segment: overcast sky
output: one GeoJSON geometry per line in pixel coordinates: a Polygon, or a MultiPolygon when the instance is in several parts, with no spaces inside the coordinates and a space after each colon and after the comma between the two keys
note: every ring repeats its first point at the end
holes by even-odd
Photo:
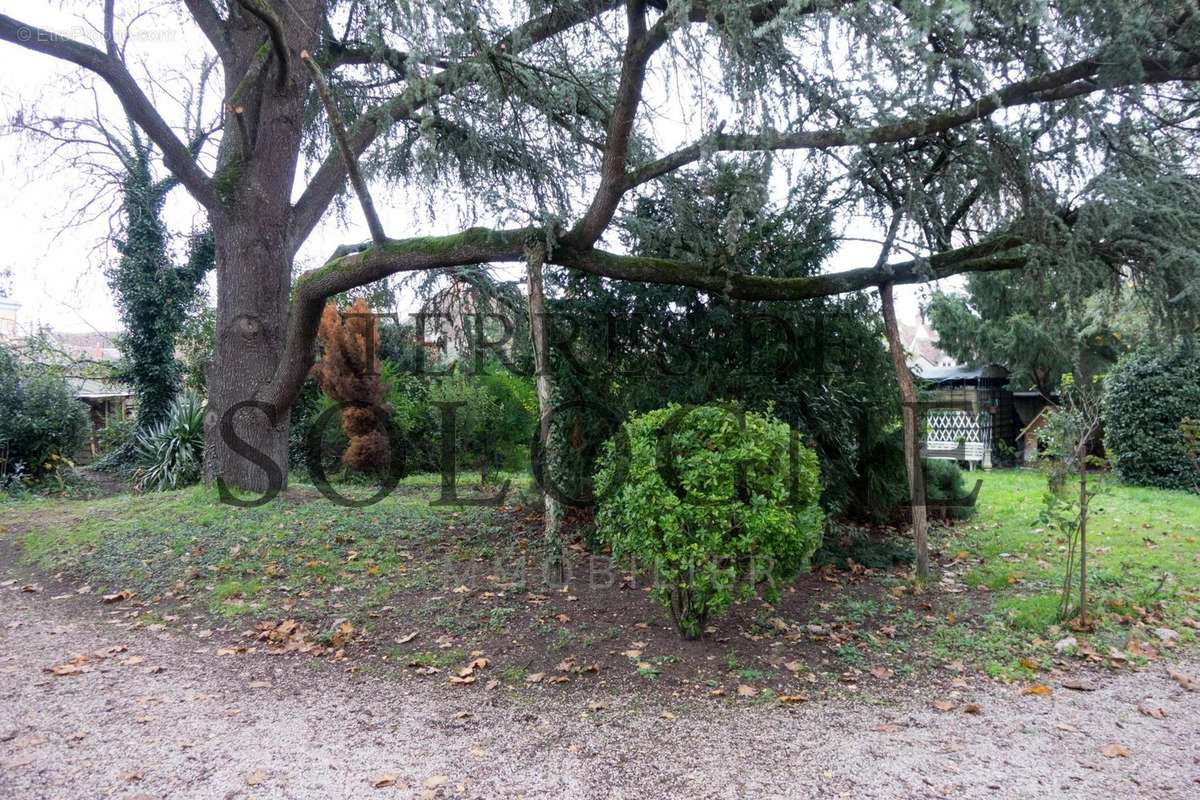
{"type": "MultiPolygon", "coordinates": [[[[18,316],[24,329],[44,324],[60,331],[116,330],[120,323],[101,270],[105,262],[116,257],[107,241],[110,220],[103,215],[66,227],[92,189],[83,175],[54,159],[42,165],[41,153],[22,136],[0,136],[0,238],[5,243],[0,268],[12,270],[12,297],[22,305],[18,316]]],[[[79,113],[92,105],[89,87],[95,84],[103,112],[112,120],[122,119],[119,106],[103,84],[51,58],[0,41],[0,57],[7,68],[0,72],[0,116],[6,124],[21,108],[34,109],[44,115],[79,113]]],[[[138,22],[127,52],[166,83],[172,69],[185,67],[185,58],[197,59],[206,51],[200,35],[183,21],[168,15],[138,22]]],[[[23,0],[0,0],[0,11],[62,35],[100,45],[103,37],[83,18],[71,11],[73,5],[23,0]]],[[[297,258],[302,268],[316,266],[340,243],[366,239],[364,226],[353,208],[345,226],[331,214],[313,234],[297,258]]],[[[454,214],[442,214],[442,221],[417,220],[409,210],[389,204],[389,193],[381,189],[374,194],[389,235],[396,236],[452,232],[458,225],[454,214]]],[[[204,223],[198,208],[182,189],[176,189],[167,207],[167,220],[173,231],[185,234],[204,223]]],[[[845,242],[828,267],[835,270],[873,265],[879,246],[866,242],[845,242]]],[[[914,317],[920,288],[899,286],[897,294],[901,317],[914,317]]],[[[879,233],[863,220],[843,223],[847,237],[878,238],[879,233]]],[[[163,97],[161,111],[171,121],[182,119],[178,106],[163,97]]]]}

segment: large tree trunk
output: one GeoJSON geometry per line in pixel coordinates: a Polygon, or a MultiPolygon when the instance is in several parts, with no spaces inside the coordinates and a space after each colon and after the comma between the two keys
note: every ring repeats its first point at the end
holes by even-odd
{"type": "Polygon", "coordinates": [[[545,254],[544,244],[538,243],[528,247],[526,255],[528,272],[530,327],[533,350],[539,418],[538,436],[541,449],[545,539],[548,555],[548,572],[553,579],[562,579],[561,538],[562,506],[555,493],[553,445],[551,434],[551,416],[553,405],[553,387],[549,354],[543,273],[545,254]]]}
{"type": "Polygon", "coordinates": [[[908,479],[913,533],[916,549],[916,567],[918,579],[925,581],[929,578],[928,528],[924,480],[919,450],[918,433],[917,398],[912,375],[907,366],[895,312],[892,283],[883,283],[879,288],[886,335],[890,354],[902,402],[902,413],[905,465],[908,479]]]}
{"type": "Polygon", "coordinates": [[[209,211],[216,249],[217,289],[216,349],[208,373],[209,411],[206,417],[206,478],[258,493],[286,489],[289,407],[274,407],[262,401],[260,391],[269,383],[279,367],[286,337],[291,281],[290,229],[292,222],[291,196],[299,158],[308,78],[297,57],[301,51],[316,49],[324,0],[292,0],[287,14],[277,15],[278,33],[287,45],[287,69],[273,43],[265,68],[254,68],[263,48],[263,21],[231,4],[239,13],[231,18],[230,35],[236,57],[233,65],[225,64],[226,98],[230,105],[213,180],[218,204],[209,211]]]}
{"type": "Polygon", "coordinates": [[[231,215],[215,229],[218,282],[216,348],[208,374],[209,410],[205,423],[208,446],[207,475],[240,488],[260,492],[286,488],[289,409],[246,406],[234,413],[240,403],[255,400],[256,392],[273,377],[282,353],[288,310],[290,272],[286,251],[286,219],[269,220],[253,214],[231,215]]]}

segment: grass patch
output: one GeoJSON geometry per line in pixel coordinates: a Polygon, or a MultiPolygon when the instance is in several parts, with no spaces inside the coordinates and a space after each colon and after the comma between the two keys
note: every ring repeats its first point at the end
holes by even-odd
{"type": "Polygon", "coordinates": [[[277,591],[314,598],[335,591],[343,616],[355,616],[383,603],[392,592],[417,587],[443,589],[430,577],[449,573],[430,561],[429,553],[450,560],[458,531],[466,532],[486,523],[491,511],[484,508],[432,507],[429,502],[437,493],[423,491],[423,483],[414,481],[418,493],[397,492],[369,508],[347,508],[328,501],[311,486],[295,484],[282,496],[259,508],[242,508],[221,504],[214,489],[200,486],[173,492],[118,496],[90,501],[26,499],[0,504],[0,533],[17,536],[23,560],[47,571],[62,571],[98,588],[133,591],[143,597],[185,593],[224,615],[243,613],[249,602],[277,591]],[[419,558],[410,549],[424,552],[419,558]]]}
{"type": "Polygon", "coordinates": [[[1010,627],[1020,630],[1034,632],[1042,632],[1047,630],[1058,621],[1057,616],[1060,597],[1056,594],[1033,594],[999,597],[994,606],[995,610],[1006,622],[1010,627]]]}
{"type": "MultiPolygon", "coordinates": [[[[943,551],[963,557],[969,565],[961,579],[991,610],[975,616],[973,630],[952,630],[962,626],[941,626],[933,633],[934,653],[947,658],[963,658],[997,677],[1022,677],[1032,673],[1024,663],[1047,662],[1054,642],[1072,632],[1056,619],[1066,560],[1066,541],[1039,520],[1046,483],[1043,474],[1026,470],[998,470],[982,474],[984,484],[979,497],[977,516],[968,523],[940,530],[943,551]]],[[[1178,630],[1184,642],[1194,638],[1181,619],[1200,615],[1200,495],[1114,484],[1091,504],[1088,537],[1089,595],[1098,626],[1095,645],[1102,653],[1110,646],[1124,649],[1130,636],[1139,635],[1128,623],[1152,612],[1160,625],[1178,630]]]]}

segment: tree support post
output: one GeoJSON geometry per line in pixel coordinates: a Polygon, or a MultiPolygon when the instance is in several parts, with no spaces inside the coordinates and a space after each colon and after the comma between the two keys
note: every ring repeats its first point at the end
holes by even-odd
{"type": "Polygon", "coordinates": [[[928,582],[929,576],[928,527],[924,482],[918,437],[918,414],[916,393],[912,375],[907,366],[896,317],[892,282],[885,282],[879,285],[879,291],[889,350],[901,397],[905,464],[908,479],[913,533],[916,550],[916,573],[920,582],[928,582]]]}
{"type": "Polygon", "coordinates": [[[561,531],[562,507],[557,495],[553,476],[555,460],[551,431],[551,417],[553,405],[553,383],[550,368],[543,269],[545,261],[545,244],[541,241],[529,241],[525,253],[528,277],[530,330],[534,360],[539,423],[538,432],[542,463],[541,472],[545,541],[547,549],[547,573],[553,580],[561,581],[563,572],[561,531]]]}

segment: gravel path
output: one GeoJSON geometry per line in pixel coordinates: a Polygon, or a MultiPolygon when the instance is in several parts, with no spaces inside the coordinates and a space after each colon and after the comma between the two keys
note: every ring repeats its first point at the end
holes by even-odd
{"type": "MultiPolygon", "coordinates": [[[[1050,697],[1023,695],[1015,688],[986,685],[957,691],[955,712],[935,711],[928,696],[891,704],[833,701],[782,709],[716,701],[664,710],[630,698],[599,698],[608,708],[589,712],[586,702],[556,698],[552,687],[524,690],[515,698],[477,686],[457,691],[342,672],[304,658],[215,655],[215,644],[183,631],[127,629],[116,616],[42,593],[23,593],[14,585],[0,591],[0,798],[407,798],[411,797],[530,798],[1031,798],[1200,798],[1200,697],[1169,680],[1162,665],[1104,680],[1096,692],[1055,689],[1050,697]],[[78,654],[122,647],[80,674],[55,676],[45,670],[78,654]],[[1128,756],[1107,757],[1101,750],[1112,742],[1128,748],[1128,756]],[[394,777],[395,784],[373,789],[372,779],[394,777]],[[1139,712],[1138,705],[1166,713],[1161,719],[1139,712]],[[967,702],[979,704],[979,714],[961,712],[967,702]]],[[[1200,662],[1177,665],[1198,675],[1200,662]]]]}

